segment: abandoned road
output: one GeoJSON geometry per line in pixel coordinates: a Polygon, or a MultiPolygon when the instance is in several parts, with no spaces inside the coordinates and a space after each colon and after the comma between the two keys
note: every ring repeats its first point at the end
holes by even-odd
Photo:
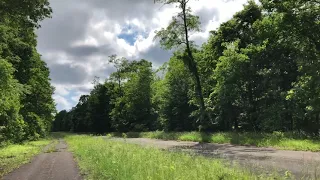
{"type": "Polygon", "coordinates": [[[272,173],[277,172],[283,174],[289,170],[298,179],[320,179],[320,152],[291,151],[285,150],[279,150],[272,148],[263,148],[251,146],[242,146],[227,144],[200,143],[196,142],[172,141],[167,141],[155,139],[141,138],[129,138],[125,139],[119,138],[111,138],[114,140],[146,146],[150,146],[167,150],[184,152],[209,157],[220,158],[231,164],[238,164],[250,171],[260,173],[272,173]]]}

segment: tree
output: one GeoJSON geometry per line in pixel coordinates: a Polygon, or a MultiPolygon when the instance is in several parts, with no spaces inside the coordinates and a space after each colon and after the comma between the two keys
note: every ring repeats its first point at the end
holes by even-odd
{"type": "Polygon", "coordinates": [[[111,74],[110,79],[112,79],[118,83],[118,86],[119,96],[122,96],[122,90],[121,85],[125,68],[128,66],[128,60],[126,58],[122,57],[123,58],[118,58],[117,55],[112,55],[110,56],[109,57],[109,63],[115,64],[114,65],[115,69],[116,67],[116,72],[111,74]]]}
{"type": "Polygon", "coordinates": [[[19,91],[19,86],[12,86],[16,88],[16,92],[22,92],[16,94],[14,98],[20,102],[16,102],[18,108],[16,109],[17,113],[15,117],[16,121],[23,122],[24,126],[23,130],[24,138],[8,137],[8,140],[13,140],[16,142],[28,139],[34,139],[45,136],[50,129],[53,118],[53,114],[55,111],[55,106],[52,98],[53,90],[50,84],[49,74],[49,70],[41,59],[36,49],[37,42],[34,30],[39,27],[39,22],[45,18],[50,17],[51,9],[47,0],[33,0],[29,1],[5,0],[0,2],[0,57],[1,61],[4,60],[11,65],[13,70],[12,73],[13,77],[19,84],[23,85],[23,91],[19,91]]]}
{"type": "Polygon", "coordinates": [[[192,87],[193,83],[191,74],[185,67],[183,63],[179,58],[178,52],[171,58],[168,64],[168,69],[162,84],[161,84],[165,89],[162,93],[162,97],[163,99],[160,111],[163,118],[163,123],[166,130],[173,131],[187,131],[196,130],[196,122],[192,114],[196,107],[191,103],[192,99],[192,87]]]}
{"type": "Polygon", "coordinates": [[[23,85],[19,84],[17,80],[15,80],[13,75],[14,69],[11,64],[4,59],[0,59],[0,100],[1,98],[0,105],[0,139],[1,141],[5,140],[9,140],[15,142],[19,142],[23,140],[24,136],[24,132],[25,124],[22,117],[19,113],[21,107],[20,100],[20,96],[23,92],[23,85]]]}
{"type": "Polygon", "coordinates": [[[78,103],[72,111],[72,116],[69,116],[73,119],[69,120],[69,124],[72,126],[68,129],[68,131],[81,132],[89,132],[93,131],[93,121],[91,118],[89,100],[90,96],[88,95],[81,95],[78,103]]]}
{"type": "Polygon", "coordinates": [[[247,87],[243,86],[243,82],[246,81],[245,73],[247,64],[249,64],[249,59],[246,55],[239,53],[238,43],[232,43],[228,45],[228,49],[224,51],[224,56],[220,56],[220,61],[217,65],[214,73],[214,77],[217,83],[215,89],[215,90],[211,96],[215,99],[214,103],[218,111],[217,114],[219,123],[223,125],[223,130],[232,130],[233,125],[236,129],[239,124],[238,118],[243,107],[246,107],[248,104],[247,99],[243,97],[243,93],[247,87]]]}
{"type": "Polygon", "coordinates": [[[112,131],[111,124],[111,120],[110,115],[109,115],[112,109],[111,99],[111,95],[113,88],[113,83],[111,86],[108,82],[104,84],[99,84],[95,85],[94,89],[92,90],[88,99],[88,108],[90,118],[92,122],[92,126],[93,132],[100,134],[106,132],[110,132],[112,131]]]}
{"type": "Polygon", "coordinates": [[[66,120],[66,117],[68,113],[66,110],[63,110],[59,112],[55,115],[55,118],[52,125],[52,131],[56,132],[61,131],[65,130],[64,129],[63,125],[65,120],[66,120]]]}
{"type": "Polygon", "coordinates": [[[41,137],[46,136],[50,129],[51,129],[51,125],[54,118],[52,114],[56,111],[54,101],[52,97],[54,90],[50,83],[49,72],[45,62],[40,59],[40,55],[33,51],[33,56],[29,59],[24,59],[19,68],[19,72],[16,74],[17,78],[21,82],[25,83],[29,90],[29,93],[26,93],[22,99],[23,107],[21,111],[26,123],[28,123],[27,136],[34,137],[41,137]]]}
{"type": "Polygon", "coordinates": [[[46,18],[51,17],[52,10],[50,6],[49,5],[49,1],[47,0],[31,0],[27,1],[15,0],[2,0],[0,3],[0,17],[2,17],[0,21],[9,21],[14,24],[18,24],[19,26],[30,27],[40,27],[39,22],[45,19],[46,18]]]}
{"type": "Polygon", "coordinates": [[[110,115],[111,115],[113,128],[114,128],[118,131],[128,131],[132,130],[137,131],[142,131],[151,130],[152,128],[153,119],[151,115],[151,86],[153,75],[151,67],[152,67],[151,63],[145,60],[141,60],[139,61],[134,61],[130,62],[124,72],[126,77],[125,80],[126,82],[123,87],[123,96],[117,97],[113,100],[114,108],[110,115]]]}
{"type": "Polygon", "coordinates": [[[204,125],[207,123],[202,120],[205,118],[206,113],[206,109],[203,95],[202,88],[196,62],[193,53],[193,43],[190,39],[190,33],[193,31],[200,31],[200,24],[199,17],[192,14],[191,8],[188,5],[189,0],[156,0],[154,1],[166,4],[178,4],[179,9],[182,11],[178,13],[178,15],[173,17],[171,22],[165,30],[164,28],[159,31],[156,31],[155,39],[160,39],[160,43],[163,48],[168,49],[172,49],[176,47],[182,47],[186,53],[186,58],[183,58],[185,64],[193,76],[195,81],[195,87],[196,94],[200,108],[200,116],[201,124],[204,125]]]}
{"type": "Polygon", "coordinates": [[[295,1],[291,0],[277,1],[271,2],[263,0],[262,5],[266,10],[268,12],[272,12],[270,18],[279,28],[278,32],[283,46],[291,48],[294,55],[293,57],[290,53],[290,59],[294,61],[296,65],[296,70],[297,74],[296,79],[291,89],[287,91],[286,98],[288,102],[288,112],[291,114],[290,119],[290,129],[298,129],[313,133],[314,134],[319,134],[320,124],[319,118],[320,112],[319,106],[320,104],[318,86],[319,88],[319,73],[320,43],[319,41],[320,37],[318,32],[320,31],[319,16],[320,11],[319,6],[319,2],[315,0],[299,0],[295,1]]]}

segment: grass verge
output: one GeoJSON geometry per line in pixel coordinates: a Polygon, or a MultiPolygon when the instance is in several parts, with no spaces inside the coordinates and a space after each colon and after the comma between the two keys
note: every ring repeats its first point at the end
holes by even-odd
{"type": "Polygon", "coordinates": [[[210,159],[198,156],[195,157],[188,154],[169,152],[153,148],[142,147],[137,145],[114,141],[101,138],[83,135],[74,135],[65,138],[71,150],[74,154],[83,173],[86,174],[88,179],[104,179],[127,180],[154,179],[154,180],[161,179],[226,179],[275,179],[275,177],[265,176],[258,176],[242,170],[235,168],[228,167],[218,160],[210,159]]]}
{"type": "Polygon", "coordinates": [[[0,180],[3,175],[4,175],[19,167],[22,164],[29,162],[32,157],[37,154],[42,150],[44,146],[48,145],[51,141],[52,140],[40,140],[38,141],[33,141],[18,145],[9,145],[5,147],[1,147],[0,150],[0,180]]]}
{"type": "Polygon", "coordinates": [[[189,132],[170,132],[156,131],[154,132],[143,132],[139,133],[135,132],[123,133],[110,133],[109,136],[125,137],[132,138],[147,138],[169,140],[188,141],[217,143],[222,144],[227,143],[239,145],[253,145],[259,147],[272,147],[283,150],[307,151],[311,151],[315,152],[320,151],[320,139],[313,139],[306,136],[302,136],[292,133],[284,133],[280,132],[268,133],[241,133],[227,132],[211,133],[189,132]]]}

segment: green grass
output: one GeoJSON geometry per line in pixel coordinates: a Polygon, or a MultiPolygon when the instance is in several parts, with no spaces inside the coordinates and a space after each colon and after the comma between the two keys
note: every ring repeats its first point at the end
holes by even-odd
{"type": "Polygon", "coordinates": [[[41,152],[42,148],[51,142],[51,140],[40,140],[38,141],[33,141],[18,145],[9,145],[5,147],[1,147],[0,150],[0,180],[3,175],[8,173],[17,168],[22,164],[29,162],[32,157],[40,152],[41,152]]]}
{"type": "MultiPolygon", "coordinates": [[[[154,132],[143,132],[139,133],[131,132],[125,134],[129,138],[138,137],[158,139],[169,140],[187,141],[204,142],[217,143],[222,144],[227,143],[239,145],[253,145],[259,147],[273,147],[279,149],[286,150],[307,151],[311,151],[315,152],[320,151],[320,139],[313,139],[306,136],[303,136],[292,133],[284,133],[280,132],[268,133],[242,133],[226,132],[210,133],[188,132],[170,132],[156,131],[154,132]]],[[[111,133],[111,136],[123,136],[122,134],[118,133],[111,133]]]]}
{"type": "Polygon", "coordinates": [[[169,152],[149,147],[142,147],[137,145],[124,143],[102,138],[84,135],[73,135],[65,138],[71,150],[74,154],[77,160],[81,170],[86,176],[87,179],[103,179],[126,180],[133,180],[150,179],[154,180],[161,179],[199,179],[197,180],[206,179],[225,179],[246,179],[250,180],[257,179],[273,179],[276,177],[266,176],[258,176],[235,167],[232,168],[225,165],[222,161],[196,156],[196,157],[186,154],[174,152],[169,152]]]}

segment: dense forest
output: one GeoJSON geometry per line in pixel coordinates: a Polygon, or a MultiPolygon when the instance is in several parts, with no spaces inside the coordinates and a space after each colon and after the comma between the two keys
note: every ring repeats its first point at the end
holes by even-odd
{"type": "Polygon", "coordinates": [[[50,86],[49,71],[47,66],[36,49],[37,42],[36,39],[35,29],[40,27],[39,22],[44,19],[49,17],[52,11],[47,0],[34,0],[30,1],[10,0],[1,0],[0,3],[0,91],[0,146],[2,142],[20,142],[26,140],[32,140],[46,136],[51,129],[52,123],[56,109],[52,96],[54,89],[50,86]]]}
{"type": "Polygon", "coordinates": [[[259,4],[249,1],[242,11],[235,14],[232,19],[220,25],[218,29],[212,31],[209,40],[198,48],[189,38],[189,34],[200,30],[199,17],[193,15],[187,1],[183,0],[160,1],[160,2],[177,4],[181,11],[178,15],[174,17],[168,27],[158,31],[156,37],[164,49],[175,49],[174,54],[169,61],[157,69],[153,69],[152,63],[145,60],[130,61],[115,55],[110,56],[109,61],[117,69],[103,84],[94,81],[95,86],[89,95],[83,95],[76,106],[69,111],[64,110],[58,113],[53,124],[53,131],[93,132],[100,133],[114,131],[120,132],[161,130],[170,131],[253,131],[257,132],[288,131],[301,131],[316,135],[320,129],[320,37],[320,8],[318,0],[284,0],[278,1],[260,0],[259,4]]]}

